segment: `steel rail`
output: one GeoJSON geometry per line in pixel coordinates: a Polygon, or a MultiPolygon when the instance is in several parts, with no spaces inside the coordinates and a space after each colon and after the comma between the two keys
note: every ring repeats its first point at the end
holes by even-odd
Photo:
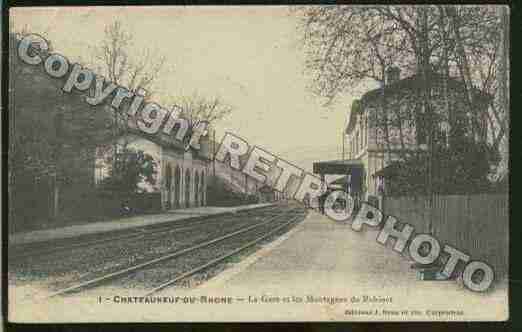
{"type": "Polygon", "coordinates": [[[297,220],[301,216],[295,216],[289,221],[277,227],[260,237],[226,254],[212,260],[206,263],[188,271],[183,273],[168,281],[156,287],[150,291],[143,296],[149,296],[158,292],[181,280],[199,272],[219,263],[234,255],[235,255],[244,250],[255,245],[265,239],[274,234],[281,229],[289,225],[297,220]]]}
{"type": "Polygon", "coordinates": [[[158,263],[167,260],[175,258],[186,254],[201,248],[206,247],[244,233],[250,230],[267,224],[279,217],[287,215],[289,212],[284,212],[279,215],[271,217],[267,220],[238,230],[202,243],[161,256],[154,259],[119,270],[72,286],[62,289],[44,297],[46,299],[75,292],[88,287],[92,287],[112,279],[123,276],[158,263]]]}
{"type": "MultiPolygon", "coordinates": [[[[14,253],[9,254],[8,257],[11,260],[20,260],[32,257],[40,257],[45,255],[57,253],[63,251],[87,247],[94,247],[115,241],[126,240],[133,240],[153,236],[157,234],[162,234],[167,235],[173,232],[193,229],[199,226],[209,224],[208,219],[225,216],[241,217],[243,212],[247,215],[250,211],[241,211],[236,213],[230,212],[225,214],[204,216],[205,220],[198,220],[190,222],[191,218],[185,219],[169,226],[159,227],[144,226],[134,230],[130,230],[131,233],[110,237],[100,239],[88,240],[78,243],[70,244],[59,246],[40,247],[36,246],[36,248],[17,249],[14,253]],[[147,227],[153,228],[147,231],[147,227]]],[[[271,212],[274,207],[267,207],[269,210],[265,212],[271,212]]],[[[74,239],[74,237],[67,239],[63,239],[69,241],[74,239]]],[[[171,221],[167,221],[164,223],[168,223],[171,221]]],[[[92,236],[94,234],[88,234],[92,236]]]]}

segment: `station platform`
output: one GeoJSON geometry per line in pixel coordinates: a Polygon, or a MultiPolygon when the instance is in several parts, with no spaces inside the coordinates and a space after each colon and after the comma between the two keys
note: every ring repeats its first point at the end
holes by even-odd
{"type": "Polygon", "coordinates": [[[282,239],[268,246],[267,250],[262,249],[249,258],[250,264],[240,262],[234,271],[225,272],[200,287],[205,290],[228,289],[232,292],[263,284],[263,291],[269,294],[287,293],[300,294],[314,290],[321,294],[329,293],[333,290],[345,290],[348,283],[360,289],[367,289],[368,284],[378,288],[385,288],[400,283],[407,284],[416,283],[416,272],[410,268],[411,262],[376,241],[378,232],[370,227],[359,232],[353,231],[349,222],[337,222],[315,211],[310,211],[307,217],[282,239]]]}
{"type": "Polygon", "coordinates": [[[230,207],[214,207],[210,206],[172,210],[159,214],[143,215],[96,222],[86,223],[51,229],[38,230],[13,234],[9,236],[9,245],[21,245],[63,239],[80,236],[84,235],[122,230],[182,220],[201,217],[226,214],[272,206],[275,203],[263,203],[230,207]]]}
{"type": "MultiPolygon", "coordinates": [[[[376,241],[379,230],[367,226],[359,232],[351,230],[351,222],[336,222],[314,211],[310,211],[305,219],[286,234],[263,247],[199,286],[186,291],[187,295],[202,296],[206,295],[221,296],[231,296],[245,299],[237,303],[238,307],[255,299],[257,304],[241,308],[241,319],[248,320],[299,321],[303,320],[398,321],[403,320],[404,316],[393,314],[404,310],[420,312],[417,316],[408,316],[408,320],[505,320],[508,316],[507,282],[496,284],[491,291],[484,293],[472,292],[454,280],[436,281],[424,281],[417,279],[416,270],[411,268],[412,261],[392,250],[394,240],[384,246],[376,241]],[[352,315],[351,309],[381,313],[377,315],[352,315]],[[303,299],[289,304],[275,301],[284,297],[303,299]],[[348,302],[336,304],[326,302],[324,298],[340,298],[348,302]],[[455,310],[455,315],[442,315],[449,310],[455,310]],[[382,314],[384,309],[390,311],[389,315],[382,314]],[[312,297],[317,302],[310,302],[312,297]],[[274,303],[267,303],[274,299],[274,303]]],[[[216,320],[233,321],[238,320],[237,308],[231,308],[215,314],[216,320]]],[[[165,295],[179,294],[179,289],[165,290],[165,295]]],[[[198,315],[186,314],[186,320],[198,320],[198,315]]],[[[203,306],[197,309],[207,313],[212,308],[203,306]]]]}

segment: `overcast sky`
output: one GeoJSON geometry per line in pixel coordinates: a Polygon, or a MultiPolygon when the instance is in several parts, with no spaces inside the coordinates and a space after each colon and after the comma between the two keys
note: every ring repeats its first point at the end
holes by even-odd
{"type": "Polygon", "coordinates": [[[298,18],[284,6],[270,7],[244,7],[131,7],[16,8],[11,10],[12,24],[16,30],[25,27],[32,32],[43,33],[52,41],[54,50],[73,60],[86,61],[92,57],[92,46],[98,45],[102,39],[105,25],[118,18],[134,36],[134,50],[138,52],[146,47],[166,56],[167,66],[154,88],[155,96],[170,96],[189,95],[196,91],[207,96],[219,96],[226,102],[234,106],[234,112],[217,125],[218,141],[226,130],[245,138],[250,144],[263,147],[269,151],[307,169],[311,169],[311,163],[316,160],[336,159],[341,157],[341,135],[353,96],[349,95],[343,96],[337,104],[329,108],[322,107],[319,99],[306,90],[307,81],[304,68],[304,52],[299,42],[300,36],[297,28],[298,18]]]}

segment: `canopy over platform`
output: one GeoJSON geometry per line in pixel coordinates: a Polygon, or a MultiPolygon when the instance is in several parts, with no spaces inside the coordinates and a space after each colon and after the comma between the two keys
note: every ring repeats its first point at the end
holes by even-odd
{"type": "Polygon", "coordinates": [[[343,175],[352,174],[361,174],[364,168],[363,164],[360,160],[354,159],[350,159],[346,160],[338,160],[315,162],[313,164],[313,172],[316,174],[322,174],[320,175],[329,174],[343,175]]]}
{"type": "Polygon", "coordinates": [[[401,169],[401,164],[397,162],[393,162],[391,163],[380,170],[376,172],[371,176],[375,177],[379,177],[390,178],[397,176],[400,173],[401,169]]]}

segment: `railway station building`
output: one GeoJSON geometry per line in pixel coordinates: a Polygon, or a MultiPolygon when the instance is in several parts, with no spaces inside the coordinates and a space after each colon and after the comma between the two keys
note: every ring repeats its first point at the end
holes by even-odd
{"type": "MultiPolygon", "coordinates": [[[[387,72],[386,80],[383,86],[367,92],[360,98],[353,102],[343,134],[343,158],[338,160],[318,161],[313,164],[314,173],[321,175],[324,179],[325,175],[341,175],[345,176],[331,183],[344,186],[349,193],[364,200],[377,204],[387,192],[386,184],[393,180],[393,168],[397,166],[401,158],[409,153],[427,153],[428,146],[426,122],[424,118],[426,114],[420,96],[421,79],[420,74],[401,79],[399,68],[391,67],[387,72]]],[[[432,87],[431,106],[434,114],[438,117],[437,126],[434,131],[438,141],[448,145],[457,140],[463,135],[473,138],[475,142],[485,142],[487,138],[486,114],[491,97],[478,90],[473,91],[473,108],[476,114],[472,117],[464,111],[468,109],[462,82],[454,78],[446,79],[435,73],[431,73],[429,79],[432,87]]]]}

